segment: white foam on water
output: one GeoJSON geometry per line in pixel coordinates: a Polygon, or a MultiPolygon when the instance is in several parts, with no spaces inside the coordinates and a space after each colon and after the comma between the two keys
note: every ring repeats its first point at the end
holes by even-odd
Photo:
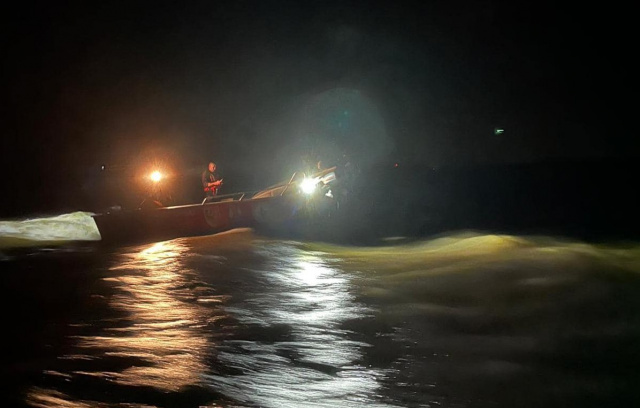
{"type": "Polygon", "coordinates": [[[64,214],[17,220],[0,220],[0,248],[35,246],[45,244],[59,244],[74,241],[99,241],[101,238],[96,224],[92,217],[93,213],[78,211],[64,214]]]}

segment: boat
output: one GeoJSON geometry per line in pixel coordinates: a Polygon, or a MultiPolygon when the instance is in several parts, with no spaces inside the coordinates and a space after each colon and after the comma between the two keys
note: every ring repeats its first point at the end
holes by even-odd
{"type": "Polygon", "coordinates": [[[294,173],[290,179],[257,192],[242,192],[205,198],[201,203],[175,206],[140,207],[132,210],[112,209],[92,216],[100,233],[102,243],[117,243],[163,240],[189,236],[209,235],[237,228],[249,227],[261,230],[280,230],[289,223],[303,222],[319,215],[326,209],[332,206],[331,186],[336,180],[336,166],[305,177],[304,173],[294,173]]]}

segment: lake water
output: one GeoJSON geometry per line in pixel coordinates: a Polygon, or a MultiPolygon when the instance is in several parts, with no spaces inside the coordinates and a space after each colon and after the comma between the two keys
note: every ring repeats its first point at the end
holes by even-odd
{"type": "Polygon", "coordinates": [[[3,297],[3,376],[6,389],[1,398],[4,407],[597,407],[632,407],[640,403],[640,243],[631,241],[587,242],[553,236],[500,235],[483,232],[457,232],[411,240],[395,239],[371,247],[269,238],[245,228],[207,237],[184,238],[133,246],[103,248],[88,213],[70,213],[55,217],[0,222],[0,262],[3,297]]]}

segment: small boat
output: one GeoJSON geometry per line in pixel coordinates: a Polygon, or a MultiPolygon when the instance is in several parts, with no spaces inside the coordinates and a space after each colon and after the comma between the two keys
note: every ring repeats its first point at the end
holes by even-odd
{"type": "Polygon", "coordinates": [[[336,168],[332,167],[307,177],[302,174],[296,173],[287,181],[277,184],[255,193],[239,193],[210,197],[197,204],[150,208],[140,208],[133,210],[112,210],[93,216],[103,243],[121,243],[170,239],[180,237],[213,234],[236,228],[248,227],[267,230],[280,228],[287,223],[299,221],[317,215],[319,210],[332,201],[330,185],[336,180],[336,168]]]}

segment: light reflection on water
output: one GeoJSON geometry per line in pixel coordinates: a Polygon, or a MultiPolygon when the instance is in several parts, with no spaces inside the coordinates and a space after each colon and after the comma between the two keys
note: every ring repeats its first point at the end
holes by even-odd
{"type": "Polygon", "coordinates": [[[204,360],[211,348],[210,340],[202,329],[210,320],[223,317],[211,315],[211,309],[198,304],[200,295],[196,289],[200,289],[203,300],[210,301],[207,288],[199,288],[194,285],[195,272],[186,268],[182,261],[189,249],[179,241],[157,243],[139,251],[123,254],[119,263],[111,268],[118,275],[107,279],[112,283],[116,292],[109,305],[126,313],[127,317],[119,325],[106,329],[104,335],[81,338],[78,346],[90,350],[102,349],[107,357],[131,358],[141,362],[118,372],[108,372],[94,373],[125,385],[148,386],[170,391],[176,391],[186,386],[197,384],[201,375],[207,368],[204,360]]]}
{"type": "Polygon", "coordinates": [[[246,231],[122,249],[106,256],[108,266],[98,272],[105,306],[87,303],[101,312],[69,323],[82,329],[42,373],[47,379],[43,386],[32,386],[28,400],[36,407],[151,407],[230,406],[255,407],[522,406],[576,406],[621,394],[620,401],[635,397],[638,328],[640,246],[597,246],[545,238],[465,235],[385,247],[361,248],[262,239],[246,231]],[[175,400],[165,403],[166,394],[175,400]]]}
{"type": "MultiPolygon", "coordinates": [[[[353,273],[347,274],[330,264],[329,254],[305,250],[294,243],[255,240],[250,236],[251,246],[236,245],[227,250],[210,242],[204,246],[198,239],[161,242],[149,246],[126,248],[117,253],[103,280],[112,291],[108,299],[109,317],[93,324],[96,329],[91,334],[74,336],[74,346],[59,359],[69,361],[77,369],[51,368],[47,374],[73,383],[84,377],[133,389],[153,388],[162,393],[184,393],[188,387],[204,387],[211,393],[207,406],[217,406],[221,397],[247,407],[352,406],[390,406],[377,402],[381,378],[386,375],[384,371],[366,366],[364,352],[370,346],[344,325],[349,321],[372,318],[373,311],[356,300],[351,281],[353,273]],[[239,253],[242,260],[234,259],[226,251],[239,253]],[[233,287],[236,277],[245,290],[233,287]]],[[[112,403],[82,398],[53,389],[33,387],[27,400],[36,406],[117,406],[118,397],[112,403]]]]}
{"type": "Polygon", "coordinates": [[[370,369],[359,364],[363,356],[363,350],[371,345],[350,339],[351,331],[342,327],[349,320],[371,317],[372,311],[355,300],[349,275],[329,265],[326,254],[303,250],[294,246],[263,246],[263,253],[270,261],[264,269],[255,271],[261,282],[261,290],[248,294],[245,304],[227,308],[243,325],[270,327],[289,326],[286,338],[273,342],[240,338],[223,342],[218,358],[223,365],[235,367],[241,373],[234,375],[213,374],[208,376],[210,385],[239,401],[265,407],[389,406],[376,402],[376,392],[380,387],[378,380],[386,374],[382,371],[370,369]]]}

